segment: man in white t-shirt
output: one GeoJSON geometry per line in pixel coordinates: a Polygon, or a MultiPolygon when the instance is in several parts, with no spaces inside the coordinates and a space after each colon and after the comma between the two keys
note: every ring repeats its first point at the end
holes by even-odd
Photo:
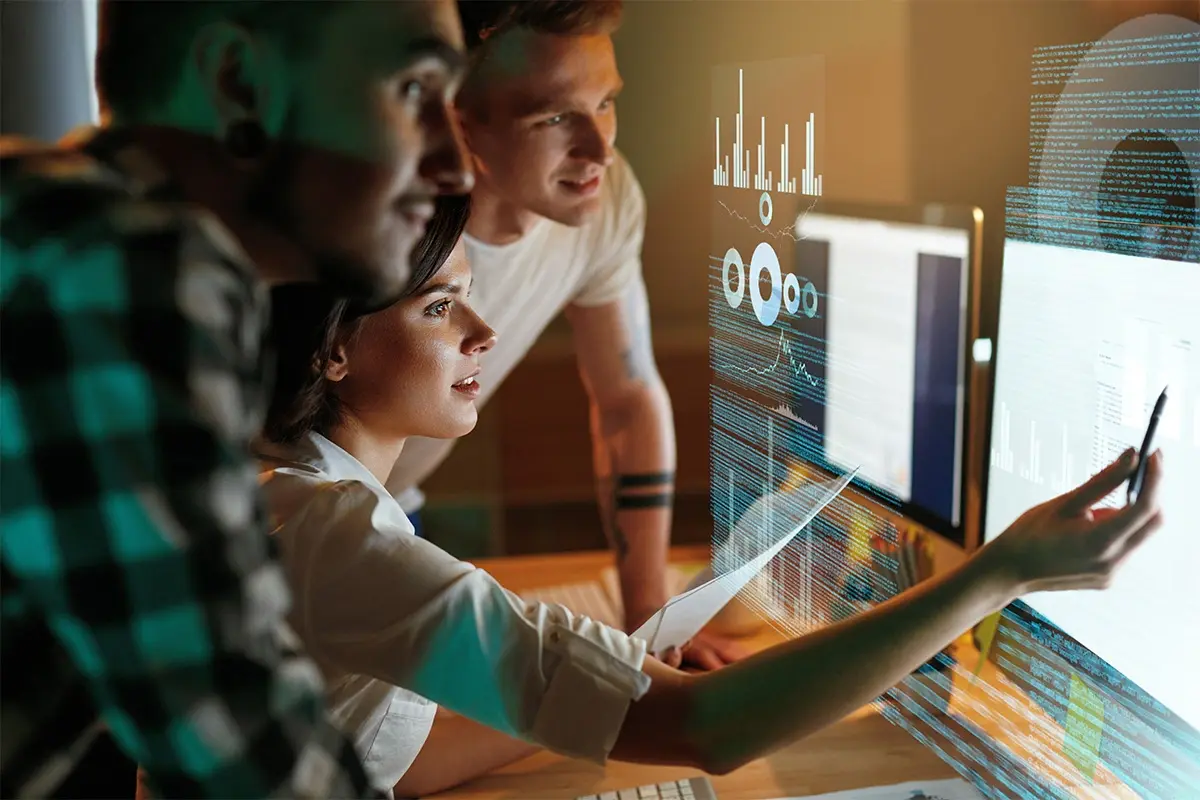
{"type": "MultiPolygon", "coordinates": [[[[580,372],[591,401],[595,467],[606,530],[617,555],[627,630],[633,630],[668,599],[665,577],[676,454],[671,403],[655,366],[640,256],[645,218],[645,198],[629,165],[613,148],[616,132],[615,98],[621,88],[611,37],[621,18],[620,0],[486,0],[478,2],[459,1],[473,66],[457,102],[478,170],[466,240],[474,274],[472,304],[500,336],[482,365],[480,404],[495,391],[555,316],[564,310],[572,327],[580,372]]],[[[450,441],[410,439],[387,484],[408,515],[415,515],[424,501],[417,487],[449,454],[450,441]]],[[[684,653],[687,664],[710,670],[739,656],[738,647],[704,634],[684,653]]]]}

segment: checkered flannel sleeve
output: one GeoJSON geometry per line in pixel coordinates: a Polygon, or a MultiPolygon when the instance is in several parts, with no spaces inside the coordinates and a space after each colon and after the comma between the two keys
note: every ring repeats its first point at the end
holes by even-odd
{"type": "Polygon", "coordinates": [[[24,213],[58,214],[51,199],[42,198],[40,209],[5,209],[1,376],[4,569],[34,613],[43,617],[83,678],[104,720],[127,753],[148,769],[155,790],[165,796],[250,797],[375,797],[353,747],[325,718],[322,681],[313,663],[285,649],[282,619],[290,599],[265,523],[247,442],[261,420],[266,301],[261,287],[212,242],[225,234],[206,220],[131,201],[110,212],[116,236],[83,232],[46,243],[20,240],[24,213]]]}

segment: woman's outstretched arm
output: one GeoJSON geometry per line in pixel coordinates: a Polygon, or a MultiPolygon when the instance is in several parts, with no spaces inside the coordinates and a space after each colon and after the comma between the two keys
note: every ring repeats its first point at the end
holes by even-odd
{"type": "Polygon", "coordinates": [[[533,754],[540,748],[443,709],[439,709],[429,735],[416,759],[394,787],[394,794],[396,798],[420,797],[441,792],[533,754]]]}
{"type": "Polygon", "coordinates": [[[1121,485],[1133,469],[1134,459],[1128,454],[1086,484],[1027,512],[1001,536],[958,568],[851,619],[775,647],[720,671],[699,676],[685,675],[648,658],[644,668],[653,680],[650,690],[629,709],[611,757],[623,760],[688,764],[719,775],[833,723],[900,681],[983,617],[1030,591],[1103,588],[1120,562],[1161,524],[1157,504],[1161,457],[1156,455],[1148,466],[1146,489],[1135,503],[1119,510],[1093,510],[1093,506],[1121,485]]]}
{"type": "Polygon", "coordinates": [[[879,695],[929,659],[979,619],[1027,592],[1103,587],[1122,560],[1159,526],[1160,459],[1156,456],[1148,467],[1145,487],[1136,502],[1119,510],[1091,510],[1130,476],[1135,460],[1131,455],[1109,467],[1079,489],[1031,509],[959,569],[916,588],[860,616],[764,652],[732,667],[700,676],[686,675],[644,656],[645,644],[557,606],[523,602],[486,575],[423,541],[381,530],[371,491],[350,481],[308,506],[311,519],[297,521],[319,541],[288,537],[285,547],[315,547],[307,589],[297,592],[293,621],[311,652],[347,669],[401,686],[490,726],[572,756],[695,765],[709,772],[722,773],[826,726],[879,695]]]}

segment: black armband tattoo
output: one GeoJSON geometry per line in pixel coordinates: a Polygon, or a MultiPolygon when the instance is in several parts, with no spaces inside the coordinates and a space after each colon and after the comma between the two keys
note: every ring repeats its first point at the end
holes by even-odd
{"type": "Polygon", "coordinates": [[[666,484],[673,484],[675,477],[674,472],[660,472],[658,473],[630,474],[617,475],[616,488],[619,489],[657,487],[666,484]]]}
{"type": "Polygon", "coordinates": [[[615,506],[617,510],[634,510],[669,507],[672,505],[674,497],[673,493],[660,493],[647,495],[627,494],[617,496],[615,506]]]}
{"type": "Polygon", "coordinates": [[[618,511],[670,508],[674,499],[672,488],[675,476],[674,472],[657,472],[659,473],[622,474],[602,479],[602,493],[609,497],[603,520],[611,543],[617,552],[618,560],[623,560],[629,549],[628,539],[618,521],[618,511]]]}

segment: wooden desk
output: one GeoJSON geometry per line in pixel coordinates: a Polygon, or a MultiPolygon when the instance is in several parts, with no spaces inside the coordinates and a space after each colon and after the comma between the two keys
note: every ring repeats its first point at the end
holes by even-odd
{"type": "MultiPolygon", "coordinates": [[[[865,786],[956,777],[952,769],[903,730],[886,721],[870,708],[864,708],[821,732],[725,776],[711,778],[721,800],[758,800],[836,791],[865,786]]],[[[607,768],[543,752],[437,797],[484,800],[556,800],[695,775],[696,769],[638,765],[610,761],[607,768]]],[[[603,551],[480,560],[474,563],[492,573],[502,584],[515,591],[597,579],[603,569],[611,563],[611,556],[603,551]]],[[[673,548],[671,560],[678,563],[708,560],[708,547],[673,548]]],[[[751,646],[765,646],[778,639],[770,632],[749,639],[751,646]]]]}

